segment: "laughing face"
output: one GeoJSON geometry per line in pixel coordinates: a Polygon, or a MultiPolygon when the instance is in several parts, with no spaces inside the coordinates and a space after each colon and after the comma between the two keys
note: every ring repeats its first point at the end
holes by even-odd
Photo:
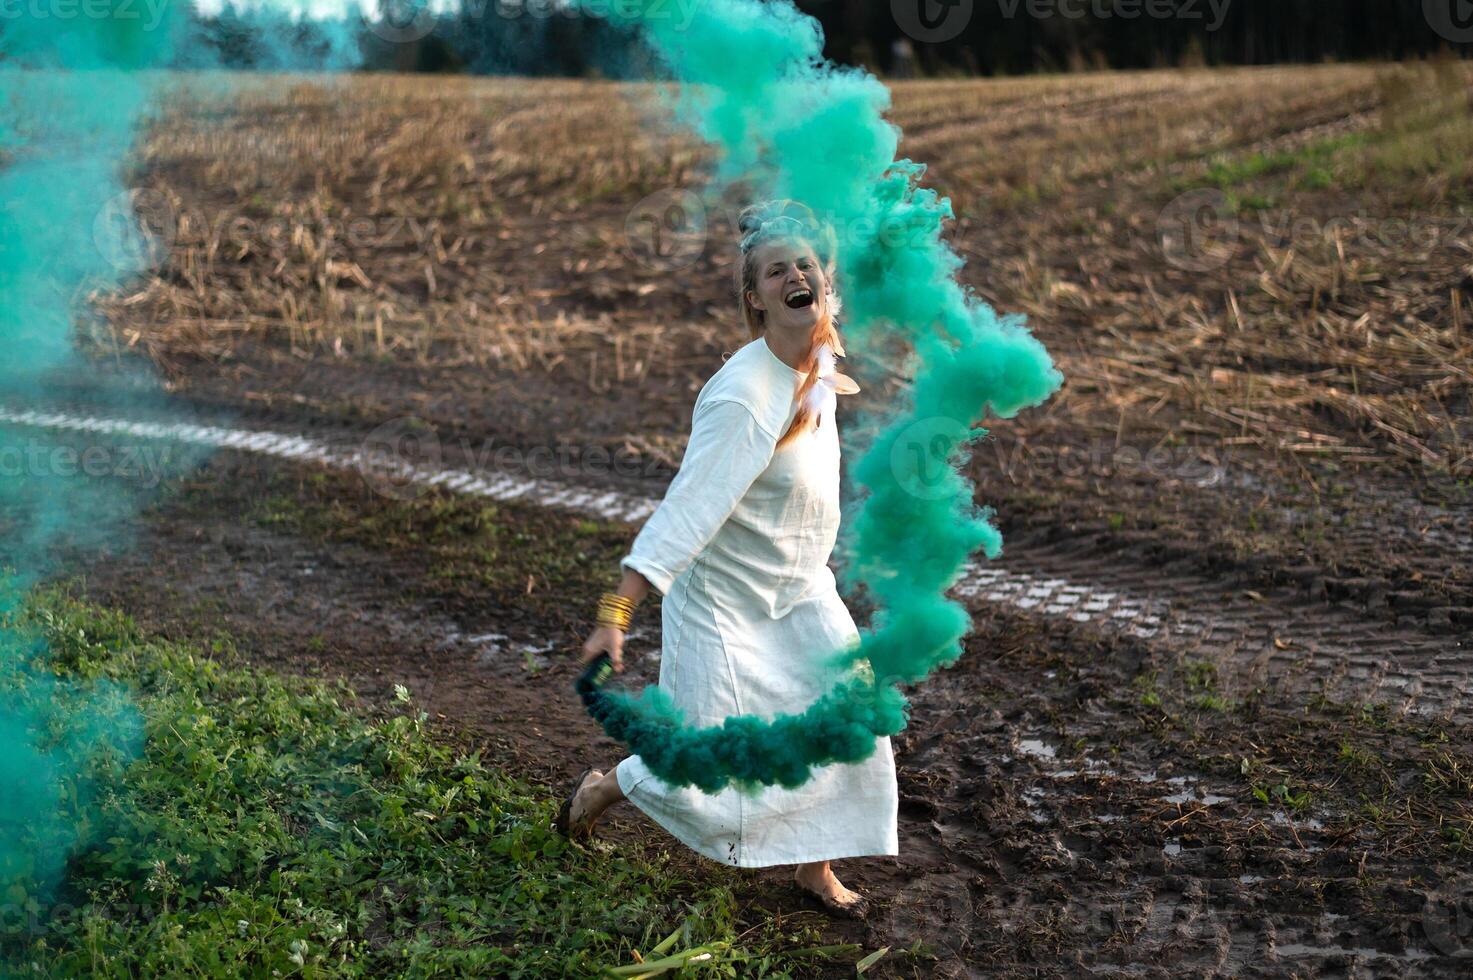
{"type": "Polygon", "coordinates": [[[752,306],[764,312],[767,326],[784,332],[793,331],[805,335],[828,313],[829,285],[827,277],[811,246],[804,242],[793,240],[777,240],[757,246],[752,257],[755,281],[747,297],[752,306]]]}

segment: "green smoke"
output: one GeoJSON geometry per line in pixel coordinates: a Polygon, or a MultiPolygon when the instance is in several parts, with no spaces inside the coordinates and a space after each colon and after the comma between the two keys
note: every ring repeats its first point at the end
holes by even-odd
{"type": "MultiPolygon", "coordinates": [[[[121,178],[122,167],[167,78],[157,70],[182,63],[207,65],[210,53],[198,51],[182,1],[143,5],[133,0],[92,0],[67,12],[49,4],[12,4],[0,25],[0,405],[14,409],[79,398],[114,408],[165,401],[147,368],[99,364],[82,352],[76,339],[96,326],[85,298],[145,271],[151,255],[121,178]]],[[[62,554],[97,555],[99,547],[119,545],[121,519],[133,513],[151,482],[120,477],[156,476],[164,461],[184,462],[180,447],[151,447],[152,455],[127,457],[145,447],[79,446],[76,438],[0,424],[0,905],[25,908],[59,881],[70,853],[88,838],[92,802],[113,763],[137,751],[142,728],[125,690],[87,678],[85,666],[68,662],[67,650],[48,647],[25,611],[34,587],[58,569],[62,554]],[[83,464],[83,452],[102,453],[83,464]],[[151,461],[153,472],[137,472],[151,461]]],[[[262,48],[286,52],[285,27],[298,19],[306,0],[277,0],[278,16],[259,19],[262,48]]],[[[345,44],[336,41],[304,55],[338,68],[348,64],[345,44]]],[[[318,37],[344,37],[347,22],[333,22],[318,37]]]]}
{"type": "Polygon", "coordinates": [[[651,0],[623,20],[660,56],[677,82],[677,109],[684,124],[723,151],[717,184],[742,183],[760,195],[796,198],[833,225],[839,240],[839,282],[844,298],[846,347],[874,354],[898,334],[915,350],[913,388],[852,470],[866,496],[844,545],[846,585],[865,587],[877,603],[875,621],[855,649],[832,652],[836,686],[803,713],[772,719],[744,715],[707,728],[689,728],[667,694],[653,685],[636,697],[612,691],[598,694],[589,708],[611,736],[625,743],[664,781],[714,792],[727,786],[802,785],[814,766],[861,760],[873,751],[876,737],[898,733],[906,725],[908,705],[897,684],[917,682],[959,658],[970,620],[965,608],[945,596],[975,550],[996,558],[1003,544],[988,509],[973,505],[973,484],[963,475],[968,443],[987,434],[973,423],[987,413],[1006,418],[1046,400],[1064,380],[1020,316],[1001,317],[957,282],[962,260],[940,237],[951,203],[918,185],[924,167],[895,157],[900,131],[883,117],[891,102],[885,85],[868,73],[825,62],[819,25],[785,0],[704,0],[681,18],[665,0],[651,0]]]}
{"type": "MultiPolygon", "coordinates": [[[[87,315],[80,297],[133,271],[117,258],[130,254],[127,226],[98,220],[123,192],[116,173],[150,97],[143,70],[166,62],[178,33],[177,17],[141,18],[136,4],[110,0],[63,24],[38,5],[17,5],[0,29],[0,347],[4,350],[0,392],[8,403],[38,400],[54,385],[73,381],[80,367],[72,326],[87,315]]],[[[58,548],[95,545],[106,539],[106,528],[127,504],[114,485],[80,476],[66,454],[75,448],[33,433],[0,429],[7,473],[0,482],[0,525],[7,573],[0,575],[0,891],[8,902],[22,902],[54,885],[73,846],[84,833],[95,764],[134,748],[141,728],[123,691],[53,673],[51,654],[18,614],[31,587],[52,568],[58,548]]]]}

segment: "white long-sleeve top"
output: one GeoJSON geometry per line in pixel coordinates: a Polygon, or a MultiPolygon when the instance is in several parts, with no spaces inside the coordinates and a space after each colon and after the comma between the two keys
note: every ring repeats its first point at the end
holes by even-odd
{"type": "Polygon", "coordinates": [[[742,347],[704,386],[693,409],[692,431],[682,463],[663,500],[640,531],[622,565],[639,571],[663,594],[698,558],[725,586],[745,592],[768,616],[779,617],[808,589],[833,584],[827,565],[839,530],[840,450],[831,407],[824,413],[818,432],[804,434],[776,453],[775,447],[797,410],[793,396],[804,375],[779,359],[761,338],[742,347]]]}
{"type": "MultiPolygon", "coordinates": [[[[663,596],[660,683],[693,726],[719,725],[727,716],[801,713],[840,679],[825,663],[832,653],[858,640],[858,631],[839,594],[828,564],[840,522],[840,447],[830,398],[824,405],[819,425],[778,450],[775,446],[792,421],[801,373],[783,363],[760,338],[739,349],[710,379],[697,397],[686,455],[662,502],[640,531],[622,565],[640,571],[663,596]]],[[[880,738],[873,755],[857,763],[825,766],[797,790],[769,787],[754,797],[730,789],[711,795],[694,788],[671,788],[653,776],[637,755],[625,759],[616,770],[626,796],[684,843],[712,859],[746,867],[897,853],[897,792],[890,740],[880,738]]]]}

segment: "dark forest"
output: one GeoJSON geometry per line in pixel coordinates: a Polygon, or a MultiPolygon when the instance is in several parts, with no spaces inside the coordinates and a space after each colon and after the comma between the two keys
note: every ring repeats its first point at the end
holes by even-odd
{"type": "MultiPolygon", "coordinates": [[[[829,58],[893,75],[1006,75],[1079,70],[1407,59],[1448,51],[1463,58],[1473,47],[1473,16],[1464,0],[968,0],[802,0],[797,5],[822,23],[829,58]]],[[[366,69],[540,75],[641,77],[653,68],[604,18],[575,15],[563,0],[464,0],[457,12],[430,16],[421,9],[422,0],[396,0],[382,25],[353,25],[366,69]]],[[[221,62],[229,67],[292,67],[279,44],[266,53],[245,39],[260,35],[228,8],[224,16],[197,24],[221,62]]],[[[320,26],[300,29],[292,43],[306,50],[322,43],[320,26]]],[[[699,0],[666,0],[673,17],[699,0]]]]}

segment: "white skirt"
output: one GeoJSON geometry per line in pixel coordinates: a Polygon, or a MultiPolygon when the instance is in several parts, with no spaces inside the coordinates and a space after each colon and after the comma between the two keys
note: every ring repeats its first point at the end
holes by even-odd
{"type": "MultiPolygon", "coordinates": [[[[840,678],[823,666],[831,654],[856,641],[859,633],[826,568],[823,582],[777,619],[738,600],[739,592],[724,588],[706,563],[698,560],[674,581],[662,604],[663,637],[659,684],[683,711],[687,725],[713,726],[736,714],[766,717],[803,712],[840,678]]],[[[711,795],[693,787],[672,788],[654,775],[637,755],[626,758],[615,769],[620,788],[630,801],[689,848],[711,859],[736,867],[763,867],[873,855],[898,855],[898,793],[890,739],[882,736],[867,759],[815,768],[808,782],[792,790],[772,785],[751,796],[731,787],[711,795]]]]}

